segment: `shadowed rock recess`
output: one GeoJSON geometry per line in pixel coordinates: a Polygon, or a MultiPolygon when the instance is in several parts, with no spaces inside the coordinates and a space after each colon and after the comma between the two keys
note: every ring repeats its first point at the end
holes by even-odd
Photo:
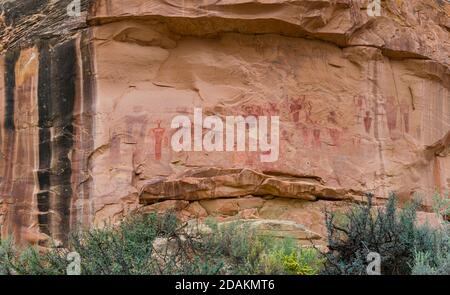
{"type": "Polygon", "coordinates": [[[450,184],[450,3],[442,0],[382,0],[381,16],[369,17],[366,0],[197,0],[81,0],[81,16],[68,16],[66,8],[71,0],[0,1],[0,177],[0,237],[13,236],[18,242],[45,245],[51,238],[65,243],[69,232],[81,226],[100,226],[106,221],[116,222],[131,211],[154,212],[175,211],[185,221],[212,216],[223,222],[242,219],[275,236],[292,235],[301,241],[324,237],[324,208],[346,208],[352,202],[359,202],[366,191],[374,193],[379,204],[383,203],[391,191],[395,191],[403,202],[418,194],[424,199],[423,214],[430,211],[434,192],[448,192],[450,184]],[[260,162],[260,152],[243,151],[231,152],[184,151],[176,153],[170,144],[176,130],[171,128],[172,119],[180,114],[193,118],[195,108],[201,108],[206,116],[280,116],[279,160],[274,162],[260,162]]]}

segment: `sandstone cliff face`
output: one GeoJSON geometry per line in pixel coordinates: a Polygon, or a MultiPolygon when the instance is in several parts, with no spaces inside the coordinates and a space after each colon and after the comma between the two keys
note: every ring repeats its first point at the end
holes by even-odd
{"type": "Polygon", "coordinates": [[[436,191],[447,192],[450,184],[450,3],[436,0],[383,1],[380,17],[369,17],[366,11],[366,1],[347,0],[325,1],[206,0],[202,1],[162,0],[98,0],[82,2],[82,16],[73,18],[64,14],[68,0],[52,4],[46,1],[33,8],[8,2],[0,22],[0,68],[0,115],[1,119],[0,202],[0,222],[2,237],[13,232],[17,240],[39,243],[50,237],[64,241],[68,232],[80,225],[99,225],[107,219],[115,220],[132,210],[155,211],[176,210],[185,221],[197,217],[215,216],[224,221],[239,218],[252,220],[263,228],[296,233],[300,240],[323,233],[323,207],[345,207],[348,202],[359,201],[365,192],[373,192],[381,203],[393,190],[406,202],[417,192],[425,199],[424,211],[430,210],[432,194],[436,191]],[[171,128],[171,120],[178,115],[194,116],[194,108],[202,108],[204,115],[229,116],[280,116],[280,149],[278,162],[261,162],[259,152],[175,152],[171,145],[171,139],[176,130],[171,128]]]}

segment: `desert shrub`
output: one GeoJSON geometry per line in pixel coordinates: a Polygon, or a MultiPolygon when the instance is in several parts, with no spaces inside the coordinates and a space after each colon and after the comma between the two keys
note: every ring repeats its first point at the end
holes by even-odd
{"type": "Polygon", "coordinates": [[[370,252],[380,253],[381,259],[381,272],[388,275],[411,274],[416,252],[426,253],[434,250],[437,233],[427,226],[416,226],[416,211],[419,206],[419,201],[414,201],[402,209],[397,209],[396,196],[392,193],[384,208],[375,210],[372,201],[372,195],[367,195],[367,202],[357,206],[347,212],[343,220],[336,221],[333,213],[326,212],[326,222],[328,234],[328,245],[329,251],[323,254],[326,260],[322,274],[354,274],[361,275],[366,274],[367,262],[367,257],[370,252]]]}
{"type": "Polygon", "coordinates": [[[450,257],[449,253],[440,253],[439,255],[433,254],[430,252],[417,252],[415,255],[414,266],[412,272],[413,275],[450,275],[450,257]]]}
{"type": "MultiPolygon", "coordinates": [[[[174,214],[169,213],[165,215],[132,215],[127,218],[118,226],[107,225],[103,228],[97,229],[92,229],[71,235],[69,251],[76,252],[81,255],[81,268],[84,274],[90,275],[95,274],[129,275],[148,274],[153,274],[161,272],[160,267],[153,258],[154,252],[153,245],[156,238],[168,238],[177,237],[177,233],[178,221],[174,214]]],[[[58,255],[61,259],[66,257],[66,253],[61,253],[64,255],[58,255]]]]}
{"type": "Polygon", "coordinates": [[[287,252],[278,250],[270,252],[269,255],[272,259],[272,263],[264,264],[262,265],[271,265],[273,269],[279,269],[275,273],[279,274],[298,275],[318,275],[323,265],[323,260],[321,259],[317,250],[310,248],[304,248],[302,249],[298,249],[295,251],[291,250],[287,252]]]}
{"type": "Polygon", "coordinates": [[[265,245],[265,241],[256,237],[255,232],[250,229],[246,224],[242,224],[238,222],[233,222],[224,225],[220,225],[211,220],[206,223],[211,230],[207,235],[200,247],[201,256],[206,260],[208,265],[222,266],[216,270],[219,273],[237,274],[254,273],[259,271],[257,270],[260,256],[264,250],[265,245]]]}
{"type": "Polygon", "coordinates": [[[39,252],[36,248],[29,247],[22,250],[16,249],[11,240],[2,242],[0,249],[0,271],[4,274],[58,275],[65,274],[68,265],[67,256],[70,252],[77,252],[81,257],[81,266],[82,274],[90,275],[95,274],[127,275],[140,274],[156,274],[158,265],[152,257],[153,250],[152,246],[154,241],[158,237],[169,237],[175,234],[177,223],[176,217],[171,213],[160,217],[153,215],[133,215],[127,218],[118,226],[107,225],[100,229],[91,229],[71,234],[67,248],[52,248],[45,252],[39,252]]]}
{"type": "Polygon", "coordinates": [[[5,240],[0,240],[0,275],[8,275],[12,273],[11,264],[11,260],[17,256],[17,253],[14,247],[14,245],[12,239],[9,239],[5,240]]]}
{"type": "Polygon", "coordinates": [[[277,274],[300,275],[315,275],[319,274],[324,262],[319,251],[313,248],[307,248],[299,247],[293,239],[287,238],[270,243],[271,245],[263,256],[260,265],[265,270],[261,273],[268,274],[277,274]]]}
{"type": "Polygon", "coordinates": [[[248,224],[237,221],[224,225],[220,225],[213,223],[209,223],[209,226],[212,230],[202,245],[202,256],[209,260],[209,265],[224,266],[218,269],[218,273],[223,274],[243,275],[248,274],[275,274],[310,275],[318,274],[320,267],[322,266],[318,251],[314,249],[303,248],[296,242],[292,239],[288,238],[281,239],[263,235],[259,235],[258,232],[248,226],[248,224]]]}
{"type": "Polygon", "coordinates": [[[12,241],[3,241],[0,247],[0,274],[65,275],[68,264],[67,257],[70,252],[77,252],[81,258],[81,272],[86,275],[103,274],[114,275],[163,274],[167,275],[178,274],[293,274],[310,275],[318,273],[321,263],[316,251],[312,249],[303,249],[291,239],[276,239],[259,235],[244,223],[239,221],[220,225],[211,221],[207,222],[208,226],[190,227],[179,222],[173,213],[161,215],[131,215],[118,226],[107,225],[100,229],[91,229],[75,233],[70,236],[67,248],[53,248],[45,252],[40,252],[34,248],[16,249],[12,241]]]}
{"type": "Polygon", "coordinates": [[[293,252],[289,255],[283,257],[283,263],[285,271],[289,274],[294,275],[318,275],[323,265],[322,259],[320,259],[318,252],[314,249],[307,248],[300,251],[293,252]]]}
{"type": "Polygon", "coordinates": [[[434,203],[433,207],[435,212],[442,220],[442,227],[435,230],[433,244],[433,248],[426,251],[415,251],[414,266],[412,272],[415,275],[450,275],[450,223],[444,219],[450,215],[450,202],[448,194],[446,195],[434,194],[434,203]]]}
{"type": "Polygon", "coordinates": [[[433,196],[433,210],[437,215],[443,219],[446,219],[449,215],[450,217],[450,202],[449,193],[440,195],[442,194],[438,192],[436,192],[433,196]]]}
{"type": "Polygon", "coordinates": [[[434,237],[435,238],[433,242],[434,246],[426,251],[416,251],[414,254],[414,262],[412,272],[412,274],[417,275],[450,275],[450,245],[449,224],[442,226],[444,227],[436,231],[434,237]]]}
{"type": "Polygon", "coordinates": [[[61,273],[51,262],[49,258],[54,255],[48,253],[40,253],[35,247],[27,247],[23,249],[20,249],[14,245],[13,239],[8,239],[0,242],[0,275],[22,274],[41,275],[55,275],[61,273]]]}

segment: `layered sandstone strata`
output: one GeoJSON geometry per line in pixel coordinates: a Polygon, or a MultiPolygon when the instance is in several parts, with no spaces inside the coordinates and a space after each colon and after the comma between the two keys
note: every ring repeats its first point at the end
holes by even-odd
{"type": "Polygon", "coordinates": [[[65,7],[70,1],[45,1],[29,6],[8,1],[0,20],[0,68],[0,113],[1,117],[0,220],[2,236],[12,233],[21,241],[43,242],[50,237],[64,241],[68,232],[80,225],[99,225],[106,220],[119,218],[128,212],[142,206],[150,206],[145,210],[174,209],[187,219],[214,215],[227,221],[232,216],[246,219],[292,221],[314,232],[323,233],[323,207],[345,207],[348,202],[359,201],[365,192],[373,192],[380,202],[393,190],[406,202],[417,192],[424,198],[424,210],[430,211],[433,193],[449,191],[450,183],[450,4],[440,0],[383,1],[382,16],[369,17],[364,1],[348,0],[328,1],[300,0],[296,1],[228,0],[183,1],[179,0],[106,0],[82,1],[82,15],[74,18],[65,15],[65,7]],[[193,116],[194,108],[201,108],[206,116],[280,116],[280,152],[278,162],[261,162],[259,153],[249,151],[235,152],[175,152],[171,146],[171,139],[176,130],[171,128],[171,120],[178,115],[193,116]]]}

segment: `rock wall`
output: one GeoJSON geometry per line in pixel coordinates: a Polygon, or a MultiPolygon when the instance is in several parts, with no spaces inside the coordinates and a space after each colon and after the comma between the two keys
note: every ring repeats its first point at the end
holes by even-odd
{"type": "MultiPolygon", "coordinates": [[[[254,220],[263,227],[279,228],[279,232],[305,230],[323,235],[323,208],[345,208],[349,202],[360,201],[365,192],[373,192],[381,204],[392,190],[405,202],[418,192],[424,199],[424,211],[429,211],[435,191],[446,192],[450,186],[450,3],[438,0],[382,1],[382,16],[370,17],[366,11],[366,1],[347,0],[329,1],[206,0],[202,1],[162,0],[106,0],[82,1],[81,17],[65,16],[66,0],[61,2],[41,1],[35,6],[7,2],[0,20],[0,68],[0,116],[1,120],[0,199],[0,223],[2,237],[12,233],[18,241],[43,244],[50,237],[64,242],[68,232],[82,225],[100,225],[106,220],[116,220],[132,210],[155,211],[176,210],[185,221],[197,217],[215,216],[224,221],[239,218],[254,220]],[[204,116],[213,115],[224,120],[228,116],[280,116],[280,140],[278,161],[261,162],[261,153],[252,151],[174,151],[170,142],[177,130],[171,127],[172,119],[181,114],[193,119],[195,108],[201,108],[204,116]]],[[[312,235],[298,234],[300,240],[312,235]]]]}

